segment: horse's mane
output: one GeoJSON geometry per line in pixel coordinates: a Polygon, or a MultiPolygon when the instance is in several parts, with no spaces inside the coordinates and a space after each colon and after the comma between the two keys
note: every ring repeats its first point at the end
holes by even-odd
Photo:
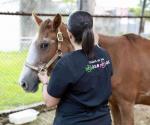
{"type": "Polygon", "coordinates": [[[127,40],[131,42],[132,41],[133,42],[138,41],[136,40],[143,38],[141,36],[131,33],[127,34],[122,35],[124,36],[128,39],[127,40]]]}
{"type": "Polygon", "coordinates": [[[45,22],[44,20],[40,27],[40,32],[46,31],[44,30],[47,29],[50,25],[48,24],[52,21],[50,19],[46,19],[45,22]]]}

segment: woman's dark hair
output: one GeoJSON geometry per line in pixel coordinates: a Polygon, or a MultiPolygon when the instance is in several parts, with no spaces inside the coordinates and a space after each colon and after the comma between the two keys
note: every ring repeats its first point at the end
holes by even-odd
{"type": "Polygon", "coordinates": [[[68,30],[72,33],[75,38],[75,42],[78,44],[82,44],[82,48],[86,55],[91,58],[93,55],[94,41],[93,24],[93,19],[91,15],[87,12],[83,11],[77,11],[75,12],[69,16],[68,25],[68,30]]]}

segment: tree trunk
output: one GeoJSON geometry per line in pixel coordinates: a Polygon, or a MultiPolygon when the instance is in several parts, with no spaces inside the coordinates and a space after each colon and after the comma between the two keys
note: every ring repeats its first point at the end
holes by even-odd
{"type": "MultiPolygon", "coordinates": [[[[32,12],[34,11],[35,13],[42,12],[40,13],[48,12],[46,13],[51,12],[50,9],[50,5],[52,4],[51,0],[27,0],[29,1],[25,0],[20,0],[20,11],[27,12],[32,12]]],[[[35,33],[36,27],[32,19],[32,17],[28,16],[21,16],[21,36],[33,36],[35,33]]]]}
{"type": "Polygon", "coordinates": [[[95,0],[77,0],[77,6],[78,10],[81,10],[89,12],[90,14],[94,14],[95,8],[95,3],[96,5],[95,0]]]}

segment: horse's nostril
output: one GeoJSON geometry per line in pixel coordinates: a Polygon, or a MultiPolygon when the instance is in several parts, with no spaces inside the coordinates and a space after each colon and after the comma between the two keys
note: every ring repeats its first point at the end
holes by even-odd
{"type": "Polygon", "coordinates": [[[28,88],[28,84],[26,82],[22,81],[21,84],[21,86],[24,87],[22,88],[26,90],[28,88]]]}

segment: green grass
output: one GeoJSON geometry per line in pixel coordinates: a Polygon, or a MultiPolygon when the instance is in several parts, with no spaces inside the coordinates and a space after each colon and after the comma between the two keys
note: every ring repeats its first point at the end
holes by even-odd
{"type": "Polygon", "coordinates": [[[0,52],[0,110],[10,109],[14,108],[18,106],[29,104],[36,102],[38,102],[42,100],[41,87],[40,87],[39,91],[33,94],[32,93],[28,93],[24,92],[24,90],[18,85],[18,81],[20,73],[22,69],[23,65],[24,62],[26,57],[27,51],[22,51],[24,52],[0,52]]]}

